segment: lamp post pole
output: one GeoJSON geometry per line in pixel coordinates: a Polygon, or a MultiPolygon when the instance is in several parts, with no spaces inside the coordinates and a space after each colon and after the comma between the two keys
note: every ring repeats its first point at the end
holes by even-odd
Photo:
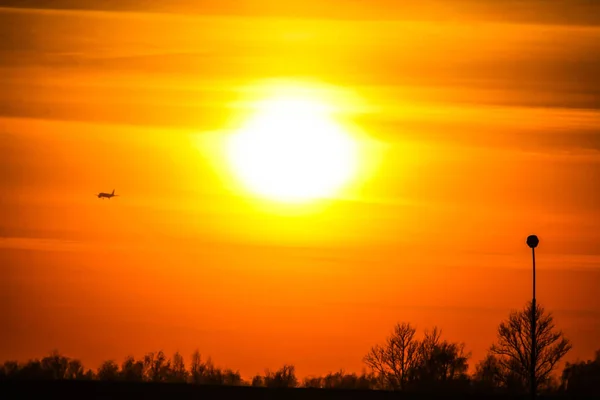
{"type": "Polygon", "coordinates": [[[536,396],[536,378],[535,373],[536,361],[536,274],[535,253],[535,249],[539,243],[539,238],[535,235],[531,235],[527,237],[527,244],[532,250],[533,274],[533,281],[531,327],[531,347],[530,374],[531,394],[533,400],[536,396]]]}

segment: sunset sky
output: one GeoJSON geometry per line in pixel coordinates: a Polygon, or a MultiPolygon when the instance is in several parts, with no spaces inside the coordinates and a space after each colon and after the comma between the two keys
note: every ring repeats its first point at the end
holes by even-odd
{"type": "MultiPolygon", "coordinates": [[[[0,0],[0,360],[39,358],[55,348],[94,369],[103,361],[153,351],[180,352],[187,357],[197,348],[219,366],[237,369],[246,377],[293,362],[300,376],[340,370],[361,372],[363,355],[387,336],[396,322],[412,322],[420,331],[438,325],[448,340],[465,341],[473,368],[494,341],[498,324],[531,298],[531,253],[524,240],[531,233],[539,235],[537,297],[574,345],[566,360],[589,359],[600,346],[600,189],[600,2],[522,0],[368,1],[301,1],[247,0],[159,1],[0,0]],[[225,150],[228,137],[247,126],[263,97],[292,90],[335,109],[335,124],[357,146],[356,169],[339,189],[308,203],[287,203],[252,192],[237,177],[225,150]],[[101,201],[95,194],[114,190],[120,197],[101,201]]],[[[327,175],[329,167],[308,161],[317,178],[327,175]]],[[[333,147],[331,162],[341,154],[333,147]]]]}

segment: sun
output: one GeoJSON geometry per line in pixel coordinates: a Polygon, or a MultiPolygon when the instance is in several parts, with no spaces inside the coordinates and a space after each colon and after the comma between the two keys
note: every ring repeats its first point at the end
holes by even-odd
{"type": "Polygon", "coordinates": [[[253,193],[271,200],[289,203],[299,203],[332,196],[353,177],[356,171],[358,159],[357,144],[347,130],[334,118],[333,107],[315,97],[300,93],[277,93],[254,103],[255,113],[229,139],[227,145],[227,157],[235,175],[242,184],[253,193]]]}

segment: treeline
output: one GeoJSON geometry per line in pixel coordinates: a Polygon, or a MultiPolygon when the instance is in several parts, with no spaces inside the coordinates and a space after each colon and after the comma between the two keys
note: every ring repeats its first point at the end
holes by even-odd
{"type": "Polygon", "coordinates": [[[87,380],[180,383],[204,385],[250,386],[276,388],[306,387],[310,388],[395,390],[409,392],[442,391],[447,392],[524,393],[531,389],[531,334],[532,316],[535,315],[536,331],[535,388],[540,393],[600,393],[600,349],[593,360],[568,363],[560,375],[555,374],[555,367],[571,348],[569,340],[555,328],[552,316],[537,304],[534,312],[530,302],[523,310],[513,312],[498,326],[498,336],[485,358],[476,365],[473,375],[468,373],[470,354],[466,352],[464,343],[450,342],[442,338],[442,332],[437,328],[425,331],[419,340],[415,328],[408,323],[398,323],[385,341],[372,347],[363,359],[366,369],[360,374],[351,374],[341,371],[321,376],[309,376],[300,381],[297,377],[293,365],[284,365],[278,369],[244,380],[238,371],[216,367],[210,358],[203,360],[199,351],[195,351],[187,363],[179,352],[169,357],[161,351],[148,353],[139,359],[129,356],[120,364],[112,360],[105,361],[96,370],[86,369],[79,360],[64,356],[55,351],[43,358],[26,362],[6,361],[0,368],[0,380],[87,380]]]}

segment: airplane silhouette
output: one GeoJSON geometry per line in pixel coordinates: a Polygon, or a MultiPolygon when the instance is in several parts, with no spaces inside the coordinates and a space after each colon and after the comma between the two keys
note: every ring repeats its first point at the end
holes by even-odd
{"type": "Polygon", "coordinates": [[[110,198],[117,196],[119,196],[115,194],[115,190],[113,189],[112,193],[106,193],[102,192],[97,195],[98,198],[103,198],[101,199],[108,198],[110,201],[110,198]]]}

